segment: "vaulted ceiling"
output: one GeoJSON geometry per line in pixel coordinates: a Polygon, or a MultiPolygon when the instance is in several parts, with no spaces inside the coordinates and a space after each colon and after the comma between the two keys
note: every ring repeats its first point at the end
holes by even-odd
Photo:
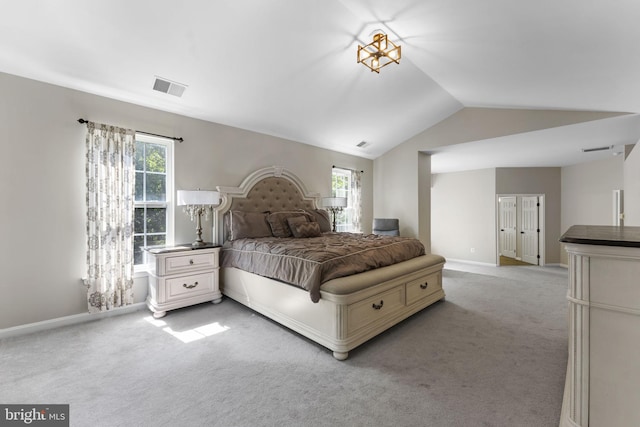
{"type": "MultiPolygon", "coordinates": [[[[513,143],[523,147],[525,139],[543,153],[548,146],[556,150],[543,165],[566,164],[583,144],[599,146],[634,144],[640,136],[640,47],[640,0],[541,0],[536,2],[507,0],[197,0],[186,1],[166,0],[22,0],[3,5],[0,29],[0,71],[205,120],[259,132],[373,159],[467,107],[634,113],[623,118],[606,116],[586,124],[550,125],[548,130],[514,135],[513,143]],[[367,44],[378,29],[402,46],[402,63],[389,65],[376,74],[356,62],[357,44],[367,44]],[[151,90],[156,75],[188,86],[181,98],[151,90]],[[363,140],[368,144],[363,149],[356,146],[363,140]]],[[[509,151],[508,135],[499,140],[482,140],[475,145],[477,152],[485,154],[499,145],[497,153],[509,151]]],[[[451,163],[465,146],[433,151],[436,168],[439,156],[451,163]]],[[[495,167],[500,159],[491,151],[495,167]]],[[[452,170],[441,162],[441,171],[452,170]]]]}

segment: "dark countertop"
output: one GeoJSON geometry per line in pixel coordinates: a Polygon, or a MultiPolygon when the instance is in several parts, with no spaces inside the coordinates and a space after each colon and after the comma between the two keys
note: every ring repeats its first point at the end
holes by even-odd
{"type": "Polygon", "coordinates": [[[560,237],[560,242],[568,243],[611,246],[632,247],[640,247],[640,227],[597,226],[581,225],[576,225],[571,227],[560,237]]]}

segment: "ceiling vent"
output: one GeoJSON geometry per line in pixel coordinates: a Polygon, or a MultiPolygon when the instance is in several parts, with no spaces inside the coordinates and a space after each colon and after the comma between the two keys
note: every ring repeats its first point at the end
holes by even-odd
{"type": "Polygon", "coordinates": [[[156,76],[154,84],[153,89],[160,92],[165,93],[179,97],[182,96],[187,86],[179,83],[175,82],[156,76]]]}
{"type": "Polygon", "coordinates": [[[363,141],[359,143],[358,142],[357,147],[362,148],[363,148],[369,145],[369,143],[365,141],[363,141]]]}
{"type": "Polygon", "coordinates": [[[613,149],[614,146],[612,145],[610,146],[599,147],[593,148],[583,148],[582,151],[583,152],[587,153],[588,152],[605,151],[608,150],[613,149]]]}

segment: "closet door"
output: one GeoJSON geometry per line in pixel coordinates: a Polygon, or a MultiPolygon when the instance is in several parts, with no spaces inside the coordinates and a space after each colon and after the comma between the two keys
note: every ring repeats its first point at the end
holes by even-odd
{"type": "Polygon", "coordinates": [[[500,254],[506,257],[516,258],[516,238],[517,212],[516,197],[499,197],[500,239],[500,254]]]}
{"type": "Polygon", "coordinates": [[[538,215],[539,209],[538,196],[527,196],[521,198],[520,221],[521,228],[520,232],[521,238],[522,261],[535,265],[539,265],[539,220],[538,215]]]}

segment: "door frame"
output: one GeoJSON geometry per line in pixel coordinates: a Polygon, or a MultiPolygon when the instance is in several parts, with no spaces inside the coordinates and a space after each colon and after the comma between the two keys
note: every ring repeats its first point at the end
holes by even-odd
{"type": "Polygon", "coordinates": [[[545,247],[546,245],[545,228],[546,230],[545,221],[545,194],[531,194],[527,193],[519,194],[506,193],[504,194],[496,194],[495,203],[495,227],[496,243],[495,262],[498,267],[500,264],[500,228],[499,197],[538,197],[539,203],[538,219],[540,231],[538,238],[539,261],[538,265],[543,267],[546,263],[545,247]]]}

